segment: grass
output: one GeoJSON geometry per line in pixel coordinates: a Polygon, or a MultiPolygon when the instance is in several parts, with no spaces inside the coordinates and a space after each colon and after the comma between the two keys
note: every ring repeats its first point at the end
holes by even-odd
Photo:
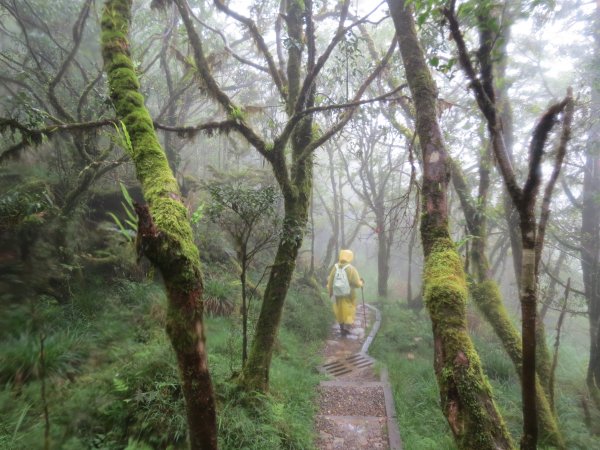
{"type": "Polygon", "coordinates": [[[433,356],[431,330],[427,320],[423,317],[415,317],[414,313],[394,302],[380,301],[379,306],[382,313],[382,326],[370,350],[370,354],[387,366],[395,403],[400,432],[404,447],[413,450],[456,449],[439,406],[439,396],[432,365],[433,356]]]}
{"type": "MultiPolygon", "coordinates": [[[[49,374],[47,380],[47,395],[51,426],[51,448],[72,449],[90,448],[139,450],[152,448],[173,449],[186,448],[186,425],[184,408],[174,356],[164,330],[165,298],[161,288],[153,283],[122,282],[108,286],[99,284],[75,295],[71,304],[53,306],[53,316],[44,323],[48,348],[49,374]]],[[[297,287],[289,294],[271,372],[271,391],[268,396],[246,395],[239,391],[232,380],[239,368],[241,356],[240,320],[238,315],[206,318],[209,360],[218,403],[219,444],[221,449],[273,450],[278,449],[314,449],[314,396],[320,377],[314,368],[318,363],[318,347],[328,331],[331,316],[328,306],[313,292],[297,287]]],[[[42,448],[44,432],[40,383],[36,375],[39,349],[37,331],[30,326],[26,334],[3,335],[0,348],[2,387],[0,391],[0,449],[42,448]],[[28,377],[15,383],[15,373],[27,373],[28,377]]],[[[235,278],[215,282],[215,292],[221,282],[228,286],[235,285],[235,278]]],[[[226,294],[238,304],[235,289],[226,294]]],[[[254,318],[260,305],[256,300],[253,304],[254,318]]],[[[15,308],[10,317],[18,315],[15,308]]]]}

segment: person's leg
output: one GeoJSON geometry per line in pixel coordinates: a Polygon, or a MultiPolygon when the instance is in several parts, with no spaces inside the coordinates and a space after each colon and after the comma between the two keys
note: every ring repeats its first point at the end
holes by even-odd
{"type": "Polygon", "coordinates": [[[333,311],[340,328],[340,334],[344,336],[344,317],[343,302],[341,298],[336,297],[333,304],[333,311]]]}
{"type": "Polygon", "coordinates": [[[343,330],[342,332],[344,336],[350,334],[354,318],[354,306],[351,297],[345,297],[340,300],[340,307],[342,319],[341,322],[343,330]]]}
{"type": "Polygon", "coordinates": [[[345,328],[348,330],[352,329],[354,324],[356,313],[356,301],[351,298],[347,298],[345,304],[345,310],[344,323],[346,324],[345,328]]]}

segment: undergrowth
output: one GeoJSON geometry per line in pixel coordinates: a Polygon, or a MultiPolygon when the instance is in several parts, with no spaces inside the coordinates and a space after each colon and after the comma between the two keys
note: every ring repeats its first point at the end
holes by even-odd
{"type": "MultiPolygon", "coordinates": [[[[100,284],[88,286],[84,292],[75,293],[70,304],[52,306],[54,315],[35,327],[23,316],[30,308],[14,308],[0,320],[0,382],[0,449],[28,449],[43,448],[44,424],[39,365],[39,344],[41,332],[46,336],[46,396],[49,412],[51,448],[72,449],[186,449],[186,425],[183,402],[174,356],[164,330],[166,298],[157,284],[123,281],[109,286],[100,284]],[[20,316],[22,325],[19,331],[7,325],[15,322],[15,316],[20,316]]],[[[314,447],[313,425],[315,388],[320,379],[314,368],[318,363],[318,348],[329,327],[330,312],[316,293],[298,288],[289,295],[271,373],[271,391],[268,396],[248,395],[238,390],[234,381],[241,359],[239,314],[206,318],[209,360],[218,403],[219,448],[224,449],[309,449],[314,447]]],[[[238,304],[235,278],[221,273],[221,279],[212,281],[215,293],[238,304]]],[[[259,301],[253,301],[254,317],[260,306],[259,301]]]]}

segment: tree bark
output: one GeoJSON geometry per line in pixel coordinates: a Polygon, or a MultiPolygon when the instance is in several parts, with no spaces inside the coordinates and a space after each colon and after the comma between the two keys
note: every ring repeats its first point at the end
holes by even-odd
{"type": "MultiPolygon", "coordinates": [[[[590,355],[587,376],[587,384],[596,405],[600,409],[600,266],[599,262],[600,252],[600,122],[596,119],[600,106],[600,77],[595,70],[590,79],[591,93],[591,115],[593,122],[589,132],[584,170],[583,189],[583,201],[581,231],[581,264],[583,276],[584,289],[587,303],[590,329],[590,355]]],[[[600,59],[600,5],[596,6],[594,27],[595,63],[600,59]]]]}
{"type": "Polygon", "coordinates": [[[279,243],[275,259],[263,297],[263,303],[258,320],[255,334],[248,359],[243,369],[239,384],[247,391],[267,392],[269,385],[269,370],[273,354],[274,345],[282,314],[284,303],[296,264],[296,259],[303,240],[304,230],[307,223],[311,183],[307,181],[305,185],[309,191],[298,197],[284,198],[285,210],[283,235],[279,243]]]}
{"type": "MultiPolygon", "coordinates": [[[[263,303],[256,326],[256,331],[249,356],[240,378],[240,385],[247,391],[267,392],[269,385],[269,372],[275,342],[283,310],[285,300],[296,264],[296,259],[303,240],[307,223],[312,190],[313,172],[313,158],[303,156],[312,139],[312,130],[313,120],[312,116],[307,116],[298,123],[291,136],[292,160],[289,180],[292,187],[280,184],[283,194],[285,212],[282,233],[275,259],[264,294],[263,303]]],[[[289,87],[288,114],[293,116],[295,103],[300,91],[301,76],[302,46],[290,46],[287,72],[289,87]]],[[[301,42],[304,37],[302,27],[305,12],[300,2],[291,2],[288,6],[287,13],[288,35],[296,42],[301,42]]],[[[272,160],[273,170],[278,181],[283,178],[276,173],[286,171],[283,154],[279,154],[280,160],[272,160]]],[[[314,87],[311,87],[306,98],[306,108],[314,105],[314,87]]]]}
{"type": "Polygon", "coordinates": [[[165,154],[158,141],[151,119],[139,90],[139,83],[130,54],[128,36],[131,19],[131,0],[107,0],[102,17],[102,52],[110,89],[110,97],[130,144],[129,150],[148,206],[136,206],[139,218],[138,243],[148,257],[162,272],[168,298],[167,331],[176,354],[185,398],[190,445],[192,449],[217,449],[217,433],[214,395],[208,367],[202,312],[202,282],[198,251],[194,243],[187,210],[182,201],[177,183],[170,168],[165,154]]]}
{"type": "MultiPolygon", "coordinates": [[[[472,297],[476,305],[493,328],[514,366],[520,379],[522,374],[522,347],[520,334],[513,324],[504,305],[498,285],[492,276],[485,250],[487,244],[485,207],[487,203],[487,193],[489,186],[488,167],[489,161],[482,160],[480,164],[480,183],[477,207],[470,195],[464,175],[456,163],[451,162],[453,184],[458,195],[465,217],[469,234],[475,237],[471,250],[471,260],[473,264],[474,279],[469,288],[472,297]]],[[[565,445],[559,430],[553,410],[538,378],[536,382],[536,400],[538,421],[543,435],[543,441],[563,449],[565,445]]]]}
{"type": "Polygon", "coordinates": [[[385,219],[382,217],[377,226],[379,231],[377,236],[378,250],[378,276],[377,280],[378,284],[378,295],[381,297],[387,297],[388,291],[389,267],[390,250],[388,244],[385,219]]]}
{"type": "Polygon", "coordinates": [[[523,431],[521,442],[521,450],[536,450],[538,439],[536,392],[537,368],[536,364],[537,312],[537,264],[542,247],[545,224],[549,215],[549,205],[553,189],[561,167],[570,133],[570,123],[572,115],[572,89],[568,89],[567,95],[563,101],[548,108],[535,127],[530,144],[527,178],[523,186],[519,186],[505,145],[494,86],[494,65],[492,53],[493,46],[498,37],[494,33],[494,27],[489,25],[489,20],[496,20],[497,12],[494,6],[483,4],[478,12],[480,44],[477,54],[479,70],[475,70],[455,13],[455,2],[450,2],[449,7],[443,9],[443,13],[448,20],[451,35],[458,49],[458,58],[474,92],[477,103],[486,120],[497,165],[502,175],[505,186],[519,215],[519,229],[522,243],[520,297],[522,321],[522,373],[521,377],[522,391],[523,431]],[[546,186],[540,226],[536,223],[535,207],[541,182],[541,165],[546,141],[559,113],[566,109],[563,124],[563,130],[554,163],[553,173],[546,186]]]}
{"type": "Polygon", "coordinates": [[[436,89],[418,40],[412,12],[403,0],[388,0],[400,45],[400,49],[417,116],[417,130],[422,150],[423,166],[422,201],[423,207],[421,234],[425,258],[424,287],[424,298],[432,320],[434,339],[435,361],[434,365],[440,390],[442,407],[458,447],[462,449],[514,449],[511,438],[493,400],[490,386],[482,372],[480,361],[467,331],[465,310],[467,291],[466,279],[460,258],[449,235],[448,224],[447,189],[450,173],[442,136],[437,120],[436,89]]]}

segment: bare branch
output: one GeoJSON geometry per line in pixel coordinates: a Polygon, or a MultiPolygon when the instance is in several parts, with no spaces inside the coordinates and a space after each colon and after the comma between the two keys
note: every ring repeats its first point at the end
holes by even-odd
{"type": "Polygon", "coordinates": [[[561,170],[566,151],[567,144],[570,138],[574,106],[572,92],[572,88],[568,88],[567,95],[564,102],[566,102],[562,130],[556,153],[554,164],[553,171],[546,185],[543,199],[541,207],[541,213],[538,225],[538,232],[536,238],[536,265],[539,266],[539,262],[544,243],[546,226],[550,216],[550,202],[555,185],[561,170]]]}
{"type": "MultiPolygon", "coordinates": [[[[489,131],[492,138],[494,153],[508,191],[515,204],[519,204],[523,196],[522,189],[518,186],[509,156],[505,145],[500,123],[498,117],[494,99],[489,97],[484,86],[478,76],[470,58],[454,9],[456,1],[451,1],[450,6],[441,10],[449,23],[450,32],[457,47],[458,59],[470,83],[470,88],[474,91],[476,100],[482,113],[486,119],[489,131]]],[[[492,73],[489,67],[482,67],[482,72],[485,76],[486,86],[493,84],[492,73]]],[[[490,58],[484,58],[479,62],[491,64],[490,58]]]]}
{"type": "MultiPolygon", "coordinates": [[[[529,165],[528,176],[523,188],[523,201],[535,201],[536,194],[541,181],[541,161],[544,153],[544,149],[548,136],[556,122],[556,117],[568,104],[572,104],[572,92],[561,102],[550,106],[540,119],[534,130],[530,145],[529,158],[529,165]]],[[[562,155],[558,154],[555,164],[555,169],[559,171],[564,157],[564,152],[566,148],[566,143],[570,135],[570,126],[571,118],[566,115],[564,124],[567,125],[567,129],[563,128],[563,133],[567,133],[565,142],[561,136],[561,144],[565,146],[562,150],[562,155]],[[558,168],[556,164],[559,164],[558,168]]],[[[556,179],[553,179],[551,187],[552,191],[556,179]]]]}
{"type": "Polygon", "coordinates": [[[224,48],[232,57],[243,64],[247,65],[265,73],[270,73],[268,68],[260,65],[252,61],[237,54],[233,50],[229,45],[228,41],[224,33],[216,28],[212,27],[205,22],[198,18],[196,14],[192,11],[190,11],[191,16],[201,25],[219,36],[223,42],[224,48]]]}
{"type": "Polygon", "coordinates": [[[279,71],[264,39],[253,20],[235,12],[226,5],[223,0],[214,0],[214,4],[218,9],[246,26],[266,61],[272,78],[280,94],[284,100],[287,99],[287,95],[284,82],[284,77],[283,73],[279,71]]]}
{"type": "MultiPolygon", "coordinates": [[[[344,111],[338,121],[331,126],[329,130],[325,131],[320,137],[312,141],[311,144],[306,147],[301,158],[305,158],[307,157],[335,134],[341,130],[348,122],[352,117],[358,106],[353,106],[344,111]]],[[[353,101],[358,103],[365,91],[387,65],[393,53],[397,43],[394,38],[385,56],[369,76],[358,89],[354,97],[353,101]]]]}
{"type": "MultiPolygon", "coordinates": [[[[205,56],[201,40],[194,27],[189,12],[189,7],[186,0],[174,0],[179,11],[186,29],[189,41],[192,47],[197,70],[208,92],[225,110],[227,114],[231,116],[237,111],[241,111],[220,87],[210,72],[209,66],[205,56]]],[[[235,129],[246,138],[249,143],[262,155],[269,161],[273,161],[273,152],[268,150],[265,142],[246,122],[243,118],[238,115],[235,119],[236,126],[235,129]]]]}
{"type": "Polygon", "coordinates": [[[72,34],[74,44],[66,59],[63,61],[59,70],[53,79],[49,82],[48,89],[48,97],[52,105],[62,117],[74,123],[75,119],[70,113],[68,113],[60,103],[56,95],[55,89],[73,60],[78,50],[82,40],[83,31],[89,12],[92,0],[88,0],[84,3],[77,20],[73,26],[72,34]]]}

